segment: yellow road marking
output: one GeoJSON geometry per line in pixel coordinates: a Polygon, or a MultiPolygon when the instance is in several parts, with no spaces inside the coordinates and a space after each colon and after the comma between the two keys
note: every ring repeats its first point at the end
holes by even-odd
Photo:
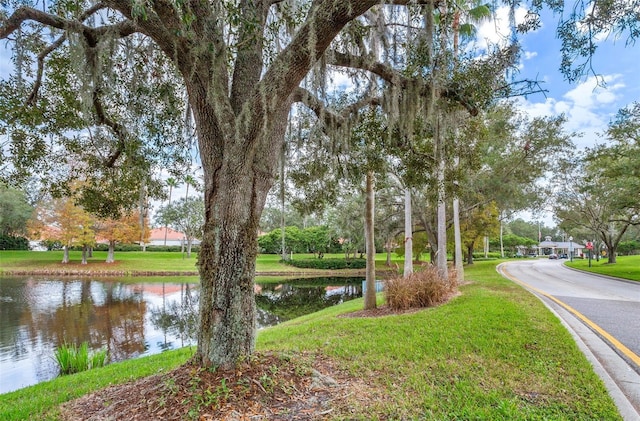
{"type": "Polygon", "coordinates": [[[610,334],[577,310],[567,304],[551,295],[524,282],[520,280],[510,273],[508,271],[505,264],[502,264],[500,269],[507,278],[553,301],[573,314],[612,344],[617,349],[637,365],[640,366],[640,357],[632,351],[610,334]]]}

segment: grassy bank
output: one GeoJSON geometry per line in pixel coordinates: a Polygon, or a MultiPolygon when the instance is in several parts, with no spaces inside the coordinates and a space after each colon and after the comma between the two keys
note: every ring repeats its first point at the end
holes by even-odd
{"type": "Polygon", "coordinates": [[[640,256],[617,256],[617,264],[608,264],[606,259],[601,259],[598,261],[592,259],[590,268],[589,265],[588,259],[578,259],[565,262],[567,266],[578,269],[595,273],[632,280],[636,281],[640,281],[640,256]]]}
{"type": "MultiPolygon", "coordinates": [[[[481,262],[466,270],[470,282],[461,288],[462,294],[446,305],[409,314],[374,318],[338,318],[340,314],[361,309],[363,300],[356,300],[258,332],[257,350],[283,351],[293,355],[299,352],[317,353],[318,358],[329,358],[365,382],[377,398],[365,405],[355,399],[348,419],[525,420],[545,419],[562,420],[620,419],[612,400],[569,334],[539,300],[496,273],[494,262],[481,262]]],[[[117,364],[41,384],[0,396],[0,419],[44,418],[43,413],[55,419],[56,405],[111,383],[117,383],[176,366],[188,358],[191,350],[179,350],[117,364]]]]}
{"type": "MultiPolygon", "coordinates": [[[[63,251],[36,252],[30,251],[0,251],[0,274],[11,272],[59,272],[72,271],[102,273],[119,272],[123,275],[145,272],[152,273],[173,272],[194,273],[198,270],[196,266],[197,256],[194,252],[190,258],[178,252],[119,252],[115,254],[116,262],[109,264],[105,263],[107,253],[98,251],[94,252],[87,265],[81,265],[81,251],[70,251],[70,263],[62,265],[63,251]]],[[[281,263],[279,255],[262,254],[258,256],[256,264],[256,273],[327,273],[323,270],[301,269],[281,263]]],[[[386,255],[381,253],[376,256],[376,266],[378,270],[390,270],[385,266],[386,255]]],[[[313,254],[300,254],[293,257],[298,259],[313,258],[313,254]]],[[[394,257],[393,262],[402,268],[404,260],[394,257]]],[[[325,255],[326,258],[336,257],[343,258],[342,253],[333,255],[325,255]]],[[[339,271],[346,274],[353,273],[353,270],[339,271]]]]}

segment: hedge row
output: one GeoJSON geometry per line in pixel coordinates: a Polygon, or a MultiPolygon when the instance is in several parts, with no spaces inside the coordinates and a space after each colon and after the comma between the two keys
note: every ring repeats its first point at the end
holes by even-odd
{"type": "Polygon", "coordinates": [[[299,268],[322,269],[332,269],[336,270],[341,269],[362,269],[366,268],[366,259],[349,259],[349,260],[337,258],[327,258],[319,259],[315,258],[313,259],[305,259],[285,260],[284,263],[299,268]]]}
{"type": "Polygon", "coordinates": [[[23,237],[17,237],[5,235],[0,235],[0,250],[29,250],[29,243],[27,239],[23,237]]]}

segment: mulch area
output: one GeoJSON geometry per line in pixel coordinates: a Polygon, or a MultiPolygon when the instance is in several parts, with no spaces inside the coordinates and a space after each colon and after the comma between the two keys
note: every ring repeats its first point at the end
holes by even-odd
{"type": "Polygon", "coordinates": [[[256,354],[247,362],[242,363],[232,370],[210,370],[201,368],[190,362],[169,372],[148,377],[129,383],[106,388],[61,405],[62,420],[223,420],[230,421],[285,420],[289,421],[330,419],[337,416],[348,418],[351,411],[362,405],[375,392],[371,386],[341,370],[329,359],[308,354],[291,357],[273,354],[256,354]]]}

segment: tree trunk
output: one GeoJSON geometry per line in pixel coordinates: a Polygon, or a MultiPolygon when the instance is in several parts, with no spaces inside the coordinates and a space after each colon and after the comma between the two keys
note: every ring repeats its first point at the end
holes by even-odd
{"type": "MultiPolygon", "coordinates": [[[[235,200],[240,196],[253,192],[246,182],[238,183],[231,182],[219,182],[214,193],[210,187],[205,194],[206,218],[203,240],[199,256],[199,268],[201,280],[200,325],[196,358],[203,365],[230,368],[243,356],[248,356],[253,352],[255,344],[256,318],[256,311],[253,287],[257,252],[257,232],[260,212],[253,200],[235,200]]],[[[220,174],[219,179],[232,178],[220,174]]]]}
{"type": "Polygon", "coordinates": [[[146,251],[145,234],[145,227],[146,205],[145,207],[146,199],[146,186],[144,182],[140,189],[139,200],[139,209],[140,213],[139,217],[140,229],[141,229],[140,234],[140,243],[141,249],[144,253],[146,251]]]}
{"type": "Polygon", "coordinates": [[[483,242],[484,258],[486,259],[488,258],[489,248],[489,238],[488,236],[484,236],[483,238],[483,242]]]}
{"type": "Polygon", "coordinates": [[[114,257],[115,241],[111,240],[112,241],[109,241],[108,255],[107,256],[106,263],[114,263],[115,260],[114,257]]]}
{"type": "Polygon", "coordinates": [[[448,278],[447,253],[446,218],[446,211],[445,174],[446,162],[443,127],[443,123],[439,117],[436,117],[437,121],[436,138],[437,174],[437,239],[438,243],[437,262],[438,273],[440,278],[444,280],[448,278]]]}
{"type": "Polygon", "coordinates": [[[500,249],[501,257],[504,258],[504,252],[503,233],[503,222],[501,218],[500,223],[500,234],[499,232],[500,238],[500,249]]]}
{"type": "Polygon", "coordinates": [[[385,249],[386,251],[386,266],[389,267],[392,265],[391,258],[391,243],[392,239],[387,237],[385,249]]]}
{"type": "Polygon", "coordinates": [[[82,265],[86,265],[87,263],[87,257],[88,247],[85,245],[83,245],[82,250],[82,259],[81,263],[82,265]]]}
{"type": "Polygon", "coordinates": [[[192,237],[188,237],[187,240],[187,258],[190,258],[191,256],[192,247],[193,239],[192,237]]]}
{"type": "Polygon", "coordinates": [[[411,195],[410,190],[406,187],[405,194],[405,246],[404,269],[403,276],[406,277],[413,273],[412,238],[412,232],[413,228],[412,221],[412,210],[411,195]]]}
{"type": "Polygon", "coordinates": [[[275,180],[279,153],[284,137],[288,107],[284,107],[281,114],[274,115],[268,120],[269,130],[246,134],[238,133],[234,124],[228,124],[226,135],[210,116],[215,112],[207,102],[207,91],[203,90],[201,97],[190,98],[197,125],[204,180],[205,220],[203,228],[203,236],[198,262],[201,281],[200,320],[198,335],[198,348],[194,358],[200,365],[231,368],[242,358],[248,357],[254,351],[256,327],[256,309],[254,293],[254,281],[257,252],[257,240],[260,218],[268,193],[275,180]],[[259,137],[252,140],[251,134],[259,137]]]}
{"type": "Polygon", "coordinates": [[[453,202],[453,211],[454,233],[454,256],[456,276],[457,282],[460,283],[464,280],[464,269],[462,252],[461,233],[460,229],[459,210],[459,199],[456,197],[454,197],[453,202]]]}
{"type": "Polygon", "coordinates": [[[285,215],[285,172],[286,150],[285,144],[284,142],[281,150],[280,161],[280,191],[281,219],[280,223],[281,229],[281,252],[282,260],[285,261],[287,256],[286,255],[286,238],[285,215]]]}
{"type": "Polygon", "coordinates": [[[375,267],[375,252],[374,229],[374,209],[375,205],[374,184],[374,175],[372,171],[368,171],[366,177],[366,193],[365,216],[365,230],[366,252],[367,261],[366,262],[366,290],[364,308],[365,310],[376,309],[376,290],[375,267]]]}
{"type": "Polygon", "coordinates": [[[467,263],[468,265],[472,265],[473,263],[473,245],[469,246],[468,245],[467,263]]]}
{"type": "Polygon", "coordinates": [[[63,259],[61,263],[65,264],[69,263],[70,259],[69,258],[69,248],[66,244],[63,248],[63,259]]]}

